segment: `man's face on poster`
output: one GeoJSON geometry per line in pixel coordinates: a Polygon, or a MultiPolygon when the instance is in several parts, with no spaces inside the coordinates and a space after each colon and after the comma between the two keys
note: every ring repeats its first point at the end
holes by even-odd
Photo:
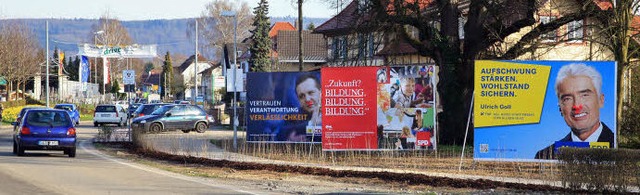
{"type": "Polygon", "coordinates": [[[308,112],[313,112],[319,108],[320,104],[320,89],[317,88],[317,84],[315,80],[313,79],[306,79],[306,80],[302,82],[297,86],[296,87],[296,91],[298,99],[304,110],[308,112]]]}
{"type": "Polygon", "coordinates": [[[600,122],[600,114],[599,109],[603,107],[604,103],[604,95],[598,93],[590,77],[584,76],[571,76],[565,78],[558,86],[558,90],[560,111],[564,119],[567,124],[575,134],[579,135],[582,133],[587,132],[597,127],[600,122]]]}

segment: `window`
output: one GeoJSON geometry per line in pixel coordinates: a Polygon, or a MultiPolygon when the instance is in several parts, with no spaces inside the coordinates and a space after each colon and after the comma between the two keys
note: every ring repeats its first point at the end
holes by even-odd
{"type": "Polygon", "coordinates": [[[368,57],[373,57],[373,56],[375,53],[375,42],[374,35],[372,32],[370,35],[369,33],[368,39],[369,39],[367,43],[368,43],[368,50],[369,52],[367,54],[368,57]]]}
{"type": "Polygon", "coordinates": [[[459,24],[459,28],[458,29],[459,33],[459,37],[460,39],[464,39],[464,32],[465,34],[464,27],[465,23],[466,25],[467,19],[463,17],[460,17],[458,20],[459,24]]]}
{"type": "Polygon", "coordinates": [[[339,37],[334,37],[332,40],[333,59],[338,59],[339,53],[339,46],[340,48],[339,41],[339,37]]]}
{"type": "Polygon", "coordinates": [[[333,50],[333,58],[336,59],[345,59],[347,54],[347,37],[345,36],[340,36],[338,37],[334,37],[333,40],[332,48],[333,50]]]}
{"type": "Polygon", "coordinates": [[[347,58],[348,50],[348,38],[349,37],[345,36],[340,38],[341,42],[340,56],[342,59],[346,59],[347,58]]]}
{"type": "Polygon", "coordinates": [[[375,47],[374,42],[374,36],[371,32],[366,34],[359,34],[358,37],[358,58],[371,57],[374,55],[374,51],[375,47]]]}
{"type": "MultiPolygon", "coordinates": [[[[547,33],[541,35],[541,38],[543,42],[555,42],[556,40],[557,34],[557,30],[554,30],[547,33]]],[[[552,16],[540,16],[540,23],[542,24],[546,24],[556,19],[556,17],[552,16]]]]}
{"type": "Polygon", "coordinates": [[[567,30],[568,30],[567,34],[567,38],[572,42],[582,42],[584,36],[583,35],[584,31],[583,26],[583,20],[579,20],[577,21],[573,21],[567,24],[568,26],[567,30]]]}

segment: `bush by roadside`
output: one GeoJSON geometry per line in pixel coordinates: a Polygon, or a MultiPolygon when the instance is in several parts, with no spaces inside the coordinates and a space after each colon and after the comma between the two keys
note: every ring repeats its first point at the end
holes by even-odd
{"type": "Polygon", "coordinates": [[[640,150],[624,149],[577,148],[560,148],[558,158],[561,162],[560,171],[560,175],[563,185],[572,189],[580,189],[585,188],[590,191],[595,192],[602,192],[608,190],[618,192],[628,192],[630,186],[640,186],[640,150]]]}

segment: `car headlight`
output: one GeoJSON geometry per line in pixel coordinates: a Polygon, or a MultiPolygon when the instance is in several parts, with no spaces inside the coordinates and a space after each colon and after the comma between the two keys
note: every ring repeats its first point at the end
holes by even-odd
{"type": "Polygon", "coordinates": [[[146,123],[146,120],[143,120],[139,122],[142,124],[146,123]]]}

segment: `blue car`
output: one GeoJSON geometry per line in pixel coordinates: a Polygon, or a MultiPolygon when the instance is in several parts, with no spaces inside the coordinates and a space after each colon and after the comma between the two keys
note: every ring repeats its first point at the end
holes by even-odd
{"type": "Polygon", "coordinates": [[[73,123],[73,124],[78,125],[80,120],[80,114],[78,109],[76,105],[74,104],[58,104],[54,106],[54,109],[59,109],[66,110],[68,113],[73,123]]]}
{"type": "Polygon", "coordinates": [[[76,130],[67,111],[52,109],[33,109],[26,112],[20,123],[15,122],[11,123],[19,127],[13,131],[13,153],[19,156],[24,156],[26,150],[53,150],[62,151],[70,157],[76,157],[76,130]]]}

